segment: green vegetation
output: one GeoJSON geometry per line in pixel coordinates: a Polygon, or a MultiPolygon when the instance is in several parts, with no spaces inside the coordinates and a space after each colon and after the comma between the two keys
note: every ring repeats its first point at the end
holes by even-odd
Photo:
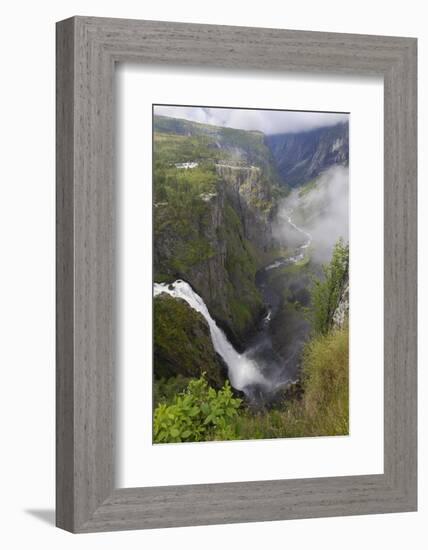
{"type": "Polygon", "coordinates": [[[155,279],[159,280],[166,277],[177,276],[184,274],[194,266],[212,257],[216,252],[210,241],[211,209],[207,197],[215,196],[218,178],[212,167],[200,167],[190,170],[183,170],[156,166],[154,174],[156,184],[155,192],[154,234],[158,249],[158,254],[155,263],[155,279]],[[161,244],[165,242],[164,253],[161,244]]]}
{"type": "Polygon", "coordinates": [[[190,381],[186,389],[172,398],[169,404],[164,402],[157,406],[154,416],[154,441],[166,443],[184,441],[269,439],[274,438],[347,435],[349,431],[348,332],[347,326],[344,330],[333,331],[326,335],[320,335],[307,344],[303,355],[301,384],[303,392],[302,399],[284,399],[277,407],[270,410],[251,411],[240,399],[234,398],[228,381],[223,389],[217,392],[208,386],[205,377],[190,381]]]}
{"type": "Polygon", "coordinates": [[[303,357],[303,377],[302,384],[305,389],[303,401],[304,417],[306,421],[305,432],[312,435],[332,435],[347,434],[349,430],[348,410],[349,406],[349,367],[348,363],[349,353],[349,337],[348,328],[346,327],[342,330],[333,330],[327,334],[318,336],[308,343],[305,349],[303,357]]]}
{"type": "Polygon", "coordinates": [[[234,398],[229,382],[225,383],[224,387],[218,391],[209,386],[204,376],[196,380],[190,380],[186,390],[175,396],[170,404],[161,403],[157,407],[154,414],[154,441],[158,443],[177,442],[184,442],[233,439],[232,422],[236,415],[241,403],[240,399],[234,398]]]}
{"type": "Polygon", "coordinates": [[[159,403],[170,403],[176,395],[182,393],[187,387],[191,379],[180,374],[178,375],[159,379],[155,378],[153,382],[153,409],[155,409],[159,403]]]}
{"type": "Polygon", "coordinates": [[[213,347],[208,326],[203,316],[190,307],[184,300],[174,298],[166,294],[160,294],[154,300],[154,325],[156,329],[154,333],[154,358],[156,367],[154,371],[155,377],[159,379],[180,375],[189,378],[198,377],[205,371],[207,379],[212,386],[221,387],[224,381],[222,370],[213,347]]]}
{"type": "MultiPolygon", "coordinates": [[[[349,247],[340,241],[335,247],[331,263],[322,270],[310,260],[310,252],[299,262],[272,270],[266,275],[268,287],[274,291],[278,307],[270,326],[270,335],[276,352],[280,354],[293,347],[297,334],[301,340],[311,333],[301,357],[298,383],[278,391],[270,405],[255,407],[238,398],[225,378],[226,369],[213,347],[208,325],[203,317],[182,300],[163,294],[154,298],[154,385],[153,389],[154,439],[156,443],[348,434],[348,330],[346,324],[340,330],[334,327],[333,318],[347,284],[349,255],[349,247]]],[[[257,271],[275,259],[294,251],[275,249],[271,241],[270,227],[278,200],[288,192],[286,187],[280,187],[263,134],[206,125],[165,117],[154,117],[154,281],[170,283],[179,278],[186,280],[204,300],[210,312],[235,345],[244,344],[264,312],[263,300],[256,284],[257,271]],[[179,167],[184,162],[195,162],[198,166],[188,169],[179,167]]],[[[301,188],[300,196],[310,193],[316,185],[315,179],[301,188]]]]}
{"type": "Polygon", "coordinates": [[[270,181],[278,182],[278,176],[275,169],[272,155],[265,142],[265,137],[262,132],[254,131],[247,131],[192,122],[182,119],[178,119],[161,116],[154,116],[155,144],[155,158],[158,159],[160,154],[169,164],[197,160],[215,160],[259,166],[263,171],[270,181]],[[173,136],[171,141],[168,136],[173,136]]]}
{"type": "Polygon", "coordinates": [[[164,134],[154,133],[154,156],[155,163],[160,163],[170,167],[175,167],[176,163],[192,162],[197,158],[199,163],[215,160],[220,157],[219,153],[212,145],[212,139],[203,136],[197,137],[169,134],[164,134]]]}
{"type": "Polygon", "coordinates": [[[333,332],[325,336],[319,336],[308,344],[305,349],[302,362],[302,379],[301,383],[303,394],[301,399],[285,400],[278,408],[267,411],[252,412],[248,411],[234,419],[234,431],[237,439],[275,438],[344,435],[349,433],[349,420],[348,413],[349,403],[348,380],[348,329],[333,332]]]}
{"type": "Polygon", "coordinates": [[[323,334],[327,334],[332,327],[333,323],[333,315],[337,308],[345,286],[348,280],[349,260],[349,245],[345,244],[340,239],[334,248],[332,260],[329,265],[324,267],[324,280],[315,281],[312,292],[313,314],[313,320],[314,330],[318,333],[323,334]]]}
{"type": "MultiPolygon", "coordinates": [[[[155,384],[154,441],[163,443],[185,441],[227,440],[345,435],[349,433],[349,336],[347,322],[342,329],[333,328],[332,317],[339,302],[342,291],[347,282],[349,254],[348,246],[339,241],[335,247],[330,264],[324,267],[324,279],[314,281],[311,310],[313,322],[314,335],[307,343],[302,354],[300,380],[297,387],[286,388],[270,408],[256,409],[249,408],[243,401],[234,397],[228,382],[218,391],[210,387],[206,373],[198,378],[191,374],[189,378],[179,376],[169,381],[160,380],[155,384]]],[[[287,318],[283,322],[292,322],[293,312],[297,307],[293,301],[289,301],[285,309],[287,318]]],[[[188,344],[183,342],[178,346],[172,346],[170,352],[177,352],[188,344]]]]}
{"type": "Polygon", "coordinates": [[[249,241],[245,238],[241,220],[228,202],[225,208],[225,226],[226,258],[225,267],[229,277],[230,283],[227,288],[227,298],[234,327],[239,331],[243,331],[246,327],[250,325],[253,319],[257,317],[257,313],[261,311],[263,306],[261,297],[254,283],[256,272],[258,267],[255,253],[249,241]]]}

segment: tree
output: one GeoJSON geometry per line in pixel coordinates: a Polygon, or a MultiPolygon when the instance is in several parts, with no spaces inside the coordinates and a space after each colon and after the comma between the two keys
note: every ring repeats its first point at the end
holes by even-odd
{"type": "Polygon", "coordinates": [[[313,326],[316,333],[323,334],[327,334],[332,327],[334,314],[339,304],[341,297],[349,278],[349,245],[344,243],[341,238],[336,244],[334,248],[331,263],[323,267],[324,279],[315,281],[312,290],[311,294],[313,310],[313,326]]]}

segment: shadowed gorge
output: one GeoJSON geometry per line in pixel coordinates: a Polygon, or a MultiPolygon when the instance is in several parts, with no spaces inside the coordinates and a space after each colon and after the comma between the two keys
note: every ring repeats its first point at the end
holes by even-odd
{"type": "MultiPolygon", "coordinates": [[[[346,329],[349,305],[348,260],[348,125],[343,123],[299,133],[266,136],[258,130],[243,130],[154,115],[154,225],[154,318],[155,442],[188,441],[300,435],[294,422],[309,432],[304,402],[314,389],[303,374],[309,363],[308,351],[315,341],[333,349],[331,338],[341,338],[346,329]],[[211,408],[220,400],[226,400],[216,413],[200,413],[200,397],[193,396],[197,403],[182,411],[195,388],[213,388],[211,408]],[[209,428],[188,428],[177,417],[183,414],[194,425],[189,410],[209,428]],[[323,324],[328,330],[316,329],[322,311],[326,316],[323,324]]],[[[342,356],[340,369],[348,370],[342,356]]],[[[348,400],[341,393],[342,405],[348,400]]]]}

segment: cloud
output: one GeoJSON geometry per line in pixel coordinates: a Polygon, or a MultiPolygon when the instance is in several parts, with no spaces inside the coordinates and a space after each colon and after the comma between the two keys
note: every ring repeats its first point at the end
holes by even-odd
{"type": "Polygon", "coordinates": [[[347,243],[349,236],[349,171],[347,167],[339,166],[333,166],[317,178],[317,184],[315,188],[304,196],[299,196],[299,189],[294,190],[287,198],[282,201],[274,227],[274,233],[278,239],[291,248],[296,247],[303,243],[302,235],[293,229],[287,221],[289,214],[297,226],[309,233],[311,237],[311,253],[312,259],[319,263],[326,263],[330,261],[333,248],[340,237],[347,243]]]}
{"type": "Polygon", "coordinates": [[[192,121],[245,130],[257,130],[267,134],[288,133],[299,132],[332,125],[349,120],[349,115],[345,113],[309,112],[297,111],[279,111],[231,108],[190,107],[182,106],[163,106],[159,105],[154,107],[155,114],[178,118],[182,118],[192,121]]]}

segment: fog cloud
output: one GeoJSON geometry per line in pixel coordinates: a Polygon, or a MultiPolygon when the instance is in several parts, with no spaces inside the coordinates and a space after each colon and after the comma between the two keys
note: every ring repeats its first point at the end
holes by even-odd
{"type": "Polygon", "coordinates": [[[342,166],[333,166],[325,172],[318,178],[316,187],[308,193],[299,196],[300,189],[294,190],[287,198],[282,201],[274,229],[276,237],[287,246],[293,248],[302,243],[302,236],[286,221],[289,215],[295,224],[310,234],[312,238],[311,249],[311,255],[314,260],[320,263],[326,263],[330,261],[333,248],[339,237],[347,242],[349,238],[349,169],[342,166]]]}
{"type": "Polygon", "coordinates": [[[182,106],[163,106],[159,105],[154,107],[155,114],[220,126],[246,130],[258,130],[266,134],[289,133],[304,131],[337,124],[348,120],[349,114],[341,113],[290,111],[280,111],[231,108],[221,108],[182,106]]]}

